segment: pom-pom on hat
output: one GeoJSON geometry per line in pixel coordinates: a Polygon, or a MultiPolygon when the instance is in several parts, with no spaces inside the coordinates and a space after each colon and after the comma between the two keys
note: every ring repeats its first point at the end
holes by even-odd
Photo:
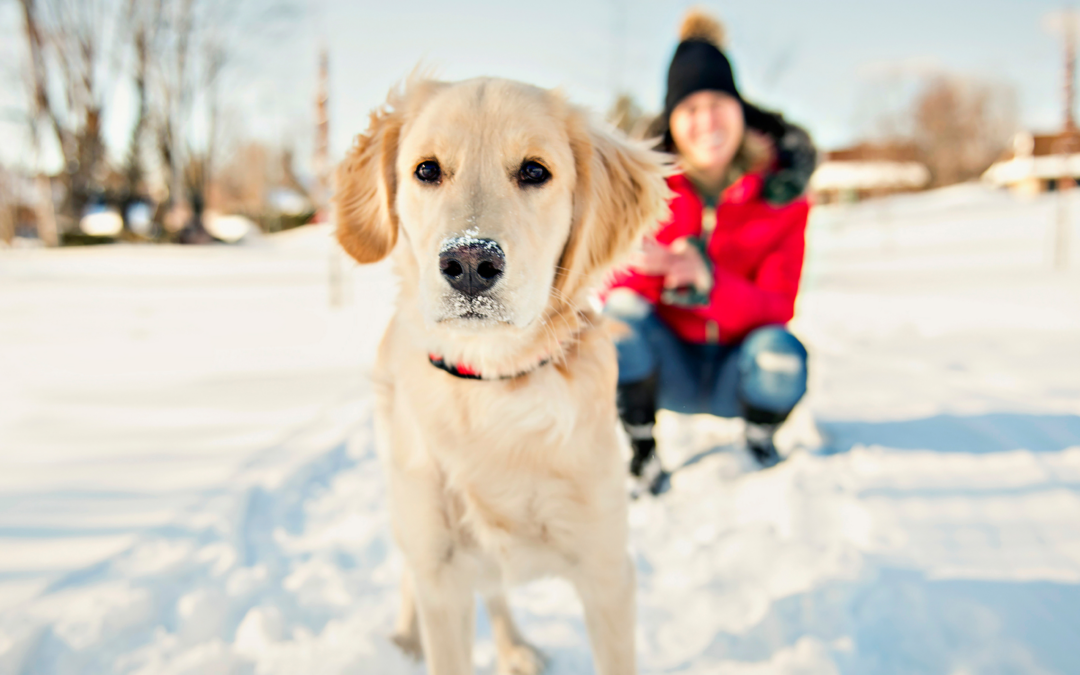
{"type": "Polygon", "coordinates": [[[680,42],[673,57],[668,73],[665,107],[665,118],[669,118],[676,106],[686,97],[701,90],[712,90],[727,94],[742,102],[742,98],[738,91],[730,62],[722,51],[724,40],[724,28],[717,19],[700,8],[692,8],[684,18],[680,30],[680,42]]]}
{"type": "Polygon", "coordinates": [[[721,50],[725,45],[725,33],[723,25],[714,17],[700,8],[691,8],[684,17],[679,33],[680,42],[695,40],[709,43],[721,50]]]}

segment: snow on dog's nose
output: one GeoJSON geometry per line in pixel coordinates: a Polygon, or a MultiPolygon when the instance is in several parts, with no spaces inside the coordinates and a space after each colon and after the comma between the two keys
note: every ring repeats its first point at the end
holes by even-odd
{"type": "Polygon", "coordinates": [[[505,256],[502,249],[495,240],[465,236],[447,239],[440,248],[439,258],[440,270],[443,276],[452,288],[469,297],[475,297],[494,286],[502,275],[505,268],[505,256]]]}

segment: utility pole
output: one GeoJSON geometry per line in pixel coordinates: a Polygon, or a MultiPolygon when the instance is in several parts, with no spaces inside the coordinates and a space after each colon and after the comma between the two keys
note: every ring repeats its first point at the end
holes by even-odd
{"type": "Polygon", "coordinates": [[[324,45],[320,52],[319,61],[318,84],[316,96],[316,122],[315,139],[312,162],[312,167],[315,177],[315,188],[313,192],[316,211],[324,211],[328,206],[330,194],[329,135],[328,101],[329,91],[329,59],[327,50],[324,45]]]}
{"type": "Polygon", "coordinates": [[[626,0],[612,0],[613,11],[612,36],[612,47],[609,79],[613,100],[617,100],[625,91],[624,75],[627,46],[627,13],[626,0]]]}
{"type": "MultiPolygon", "coordinates": [[[[316,125],[312,164],[315,181],[312,197],[316,211],[317,222],[325,222],[330,219],[330,200],[332,192],[329,153],[329,119],[328,112],[329,90],[329,60],[328,51],[325,45],[320,49],[318,72],[318,83],[315,104],[316,110],[315,119],[316,125]]],[[[336,245],[331,245],[329,250],[328,267],[328,281],[329,303],[332,308],[340,308],[347,303],[346,289],[347,278],[341,249],[336,245]]]]}
{"type": "Polygon", "coordinates": [[[1075,42],[1076,32],[1076,15],[1070,12],[1065,15],[1064,28],[1064,81],[1063,85],[1064,103],[1064,130],[1067,135],[1076,132],[1076,128],[1074,111],[1075,97],[1076,46],[1075,42]]]}
{"type": "Polygon", "coordinates": [[[1051,152],[1059,156],[1062,165],[1058,180],[1058,205],[1054,241],[1054,268],[1062,272],[1068,267],[1070,226],[1069,209],[1070,194],[1075,184],[1072,163],[1080,148],[1080,133],[1077,129],[1075,121],[1076,39],[1077,16],[1072,12],[1066,12],[1064,16],[1063,27],[1064,49],[1064,81],[1063,85],[1064,107],[1064,128],[1051,152]]]}

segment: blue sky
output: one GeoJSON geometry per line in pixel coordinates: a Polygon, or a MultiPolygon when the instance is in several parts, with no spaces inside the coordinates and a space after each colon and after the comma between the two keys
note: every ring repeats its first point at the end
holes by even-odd
{"type": "MultiPolygon", "coordinates": [[[[339,158],[366,122],[366,112],[381,101],[390,86],[421,62],[448,79],[494,74],[565,89],[573,100],[604,111],[619,88],[629,90],[646,109],[658,109],[681,15],[691,4],[703,4],[720,16],[727,26],[729,52],[745,97],[781,110],[810,129],[822,147],[833,147],[851,142],[867,131],[882,97],[907,90],[919,73],[946,70],[1016,87],[1023,127],[1053,129],[1061,124],[1061,47],[1044,28],[1044,17],[1063,5],[1045,0],[908,0],[902,3],[859,0],[795,0],[690,2],[643,0],[554,0],[521,3],[417,0],[396,3],[336,0],[301,0],[287,22],[248,21],[237,45],[245,54],[229,78],[233,125],[251,135],[296,146],[301,158],[308,154],[317,44],[324,41],[331,53],[331,150],[339,158]]],[[[10,70],[22,41],[8,39],[19,28],[15,0],[0,0],[0,58],[10,70]]],[[[0,161],[20,161],[17,126],[0,120],[0,161]]],[[[121,88],[115,115],[107,122],[111,137],[122,138],[128,104],[121,88]]],[[[0,109],[18,106],[17,91],[0,91],[0,109]]],[[[249,17],[259,15],[259,0],[245,0],[249,17]]]]}

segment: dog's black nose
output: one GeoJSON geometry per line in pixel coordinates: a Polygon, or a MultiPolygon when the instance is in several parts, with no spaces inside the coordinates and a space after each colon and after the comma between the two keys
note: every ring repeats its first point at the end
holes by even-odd
{"type": "Polygon", "coordinates": [[[492,287],[503,273],[505,266],[505,256],[498,243],[490,239],[463,238],[448,241],[440,252],[439,260],[441,272],[451,286],[456,290],[468,296],[476,296],[492,287]]]}

